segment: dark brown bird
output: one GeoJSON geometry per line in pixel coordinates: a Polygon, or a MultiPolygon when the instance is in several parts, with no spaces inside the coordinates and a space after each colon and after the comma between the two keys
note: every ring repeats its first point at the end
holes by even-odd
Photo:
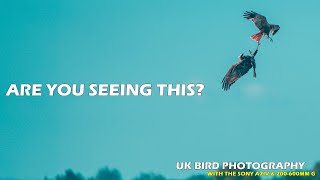
{"type": "Polygon", "coordinates": [[[249,50],[251,56],[245,56],[242,54],[239,55],[239,57],[240,61],[237,63],[231,66],[231,67],[224,77],[222,81],[222,89],[226,90],[225,91],[229,90],[232,84],[233,84],[244,75],[252,68],[253,68],[253,77],[256,78],[256,73],[255,69],[256,69],[255,59],[256,53],[257,55],[259,44],[257,48],[253,53],[249,50]]]}
{"type": "Polygon", "coordinates": [[[273,41],[272,38],[270,38],[269,34],[272,33],[270,34],[274,35],[279,31],[280,27],[279,25],[271,24],[269,24],[265,16],[259,14],[253,11],[246,11],[243,15],[243,17],[247,19],[252,21],[259,30],[260,31],[256,34],[251,36],[251,39],[256,40],[254,41],[260,42],[261,39],[264,34],[271,42],[273,41]]]}

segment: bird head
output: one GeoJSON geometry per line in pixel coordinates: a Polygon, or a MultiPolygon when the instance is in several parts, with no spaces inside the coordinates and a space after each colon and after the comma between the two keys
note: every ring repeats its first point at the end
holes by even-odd
{"type": "Polygon", "coordinates": [[[279,25],[271,24],[271,34],[274,35],[280,30],[280,26],[279,25]]]}

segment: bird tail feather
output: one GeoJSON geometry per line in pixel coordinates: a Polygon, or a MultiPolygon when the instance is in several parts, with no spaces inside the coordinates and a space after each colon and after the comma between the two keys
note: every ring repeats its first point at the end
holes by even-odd
{"type": "Polygon", "coordinates": [[[261,40],[263,33],[264,32],[259,32],[259,33],[252,35],[253,36],[249,37],[257,42],[259,42],[261,40]]]}

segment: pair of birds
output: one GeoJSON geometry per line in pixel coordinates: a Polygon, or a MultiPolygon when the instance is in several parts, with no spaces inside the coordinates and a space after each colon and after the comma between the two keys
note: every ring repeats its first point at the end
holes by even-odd
{"type": "Polygon", "coordinates": [[[269,24],[265,16],[264,16],[252,11],[246,11],[243,15],[243,17],[247,19],[252,21],[259,30],[259,32],[251,36],[251,40],[252,39],[259,43],[258,44],[257,48],[253,53],[249,50],[250,55],[245,56],[241,53],[239,56],[240,61],[237,63],[231,66],[231,67],[224,77],[222,81],[222,87],[225,91],[229,90],[232,84],[233,84],[244,75],[252,68],[253,68],[253,75],[255,79],[256,77],[256,70],[255,57],[258,51],[259,45],[260,45],[260,41],[263,36],[263,35],[272,42],[273,42],[272,38],[269,36],[270,34],[274,35],[279,31],[280,27],[279,25],[271,24],[269,24]]]}

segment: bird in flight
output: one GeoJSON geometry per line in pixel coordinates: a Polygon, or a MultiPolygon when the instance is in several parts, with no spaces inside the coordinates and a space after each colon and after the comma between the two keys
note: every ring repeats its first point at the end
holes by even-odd
{"type": "Polygon", "coordinates": [[[259,43],[263,35],[264,35],[272,42],[273,42],[272,38],[269,35],[270,32],[273,36],[279,31],[280,27],[279,25],[271,24],[269,24],[265,16],[264,16],[252,11],[246,11],[243,15],[243,17],[247,19],[252,21],[259,30],[259,32],[251,36],[251,38],[259,43]]]}
{"type": "Polygon", "coordinates": [[[231,85],[233,84],[244,75],[252,68],[253,68],[253,77],[256,78],[256,68],[255,57],[258,51],[259,43],[258,46],[256,50],[252,53],[249,49],[251,56],[245,56],[242,54],[240,54],[238,58],[241,60],[237,63],[231,66],[231,67],[224,77],[222,81],[222,89],[226,90],[225,91],[229,90],[231,85]]]}

